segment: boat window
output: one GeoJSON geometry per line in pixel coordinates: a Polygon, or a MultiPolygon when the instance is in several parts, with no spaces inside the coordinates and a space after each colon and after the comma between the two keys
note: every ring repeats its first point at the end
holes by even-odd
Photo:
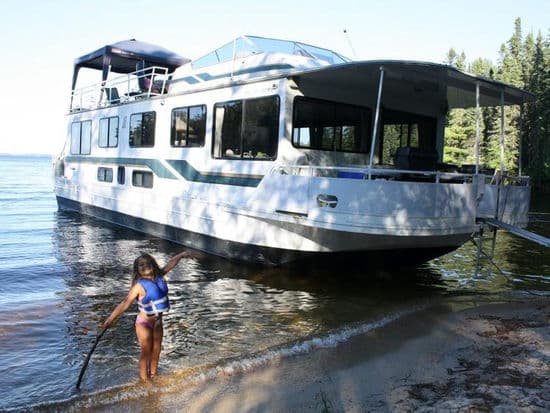
{"type": "Polygon", "coordinates": [[[131,147],[153,147],[155,139],[155,126],[156,112],[145,112],[130,115],[130,122],[129,143],[131,147]]]}
{"type": "Polygon", "coordinates": [[[217,49],[205,56],[193,61],[192,66],[196,69],[232,60],[236,58],[243,58],[251,55],[265,53],[282,53],[308,57],[322,60],[330,64],[336,64],[348,62],[350,59],[344,57],[333,51],[299,42],[284,40],[265,38],[254,36],[241,36],[217,49]]]}
{"type": "Polygon", "coordinates": [[[369,137],[371,114],[370,109],[341,103],[301,97],[296,97],[294,101],[294,109],[292,142],[295,147],[331,151],[366,153],[370,150],[369,137]]]}
{"type": "Polygon", "coordinates": [[[170,145],[177,147],[200,147],[204,146],[206,123],[206,105],[200,105],[198,106],[185,107],[173,109],[172,113],[170,145]]]}
{"type": "Polygon", "coordinates": [[[382,114],[382,118],[380,154],[381,164],[395,165],[395,159],[398,149],[405,147],[416,148],[429,152],[435,151],[436,119],[405,112],[387,110],[383,110],[382,114]]]}
{"type": "Polygon", "coordinates": [[[212,156],[216,158],[256,160],[272,160],[276,158],[278,138],[279,112],[279,96],[274,96],[234,101],[216,104],[214,108],[214,131],[213,135],[212,156]]]}
{"type": "Polygon", "coordinates": [[[100,118],[99,125],[99,134],[98,147],[118,147],[118,133],[119,117],[100,118]]]}
{"type": "Polygon", "coordinates": [[[86,155],[91,153],[91,121],[87,120],[89,121],[73,122],[71,126],[71,145],[70,150],[71,154],[81,154],[86,155]]]}
{"type": "Polygon", "coordinates": [[[132,176],[132,185],[135,186],[139,187],[152,188],[153,186],[153,176],[152,172],[144,171],[133,171],[132,176]]]}
{"type": "Polygon", "coordinates": [[[105,182],[112,182],[113,180],[113,168],[99,167],[97,171],[97,177],[98,181],[105,182]]]}
{"type": "Polygon", "coordinates": [[[125,167],[123,166],[118,166],[117,173],[117,183],[120,185],[124,185],[125,183],[125,167]]]}

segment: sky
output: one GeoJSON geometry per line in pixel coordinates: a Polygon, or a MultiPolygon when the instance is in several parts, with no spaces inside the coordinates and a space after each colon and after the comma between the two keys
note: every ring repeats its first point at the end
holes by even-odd
{"type": "Polygon", "coordinates": [[[281,0],[269,1],[253,0],[165,1],[119,0],[3,0],[0,30],[2,45],[0,56],[0,80],[3,84],[0,102],[0,153],[16,154],[29,153],[56,155],[61,151],[66,131],[66,118],[74,59],[108,44],[133,38],[162,46],[188,58],[195,59],[243,34],[299,41],[334,50],[355,60],[382,59],[386,58],[442,62],[450,48],[465,53],[468,62],[483,57],[497,63],[500,47],[513,35],[515,18],[521,18],[524,37],[528,33],[547,35],[550,28],[550,0],[452,0],[281,0]]]}

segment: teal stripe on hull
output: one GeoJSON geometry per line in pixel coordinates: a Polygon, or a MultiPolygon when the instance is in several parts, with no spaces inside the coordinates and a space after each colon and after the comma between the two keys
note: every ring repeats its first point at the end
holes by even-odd
{"type": "Polygon", "coordinates": [[[201,173],[195,169],[185,160],[167,160],[168,163],[181,175],[187,180],[190,181],[205,183],[231,185],[240,186],[257,187],[263,177],[235,176],[230,176],[222,174],[207,174],[201,173]]]}
{"type": "MultiPolygon", "coordinates": [[[[182,176],[186,181],[214,184],[254,187],[258,186],[262,179],[262,176],[233,176],[225,174],[213,173],[202,173],[195,169],[186,160],[167,160],[168,164],[182,176]]],[[[68,156],[64,158],[68,162],[74,162],[103,165],[107,164],[112,165],[131,165],[147,167],[157,176],[161,178],[172,179],[180,179],[170,171],[160,160],[154,159],[129,158],[121,157],[114,158],[104,157],[76,156],[68,156]]]]}
{"type": "Polygon", "coordinates": [[[148,159],[119,157],[115,158],[103,157],[75,156],[68,156],[64,159],[69,162],[74,162],[98,164],[109,164],[122,165],[122,164],[148,167],[155,175],[161,178],[172,179],[179,179],[157,159],[148,159]]]}

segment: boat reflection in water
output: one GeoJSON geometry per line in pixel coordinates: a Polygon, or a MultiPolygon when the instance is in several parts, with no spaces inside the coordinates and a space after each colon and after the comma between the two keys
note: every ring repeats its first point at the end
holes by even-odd
{"type": "MultiPolygon", "coordinates": [[[[356,334],[374,329],[396,317],[423,309],[440,312],[486,300],[500,300],[516,292],[550,290],[550,284],[543,275],[549,269],[544,249],[504,234],[497,246],[495,257],[506,276],[494,271],[490,278],[474,278],[475,248],[469,244],[418,269],[359,270],[323,267],[270,268],[238,265],[203,253],[182,261],[169,277],[171,309],[165,320],[165,336],[160,371],[164,387],[169,390],[193,380],[223,371],[247,370],[278,357],[312,351],[321,346],[334,345],[356,334]]],[[[46,370],[57,364],[64,374],[35,373],[41,377],[48,377],[47,400],[56,401],[60,411],[74,407],[98,406],[124,398],[138,397],[143,391],[137,384],[137,362],[139,351],[133,326],[136,312],[128,311],[103,338],[93,356],[82,385],[82,393],[76,393],[74,386],[83,360],[95,338],[99,323],[125,295],[130,285],[133,259],[142,251],[149,252],[161,262],[182,248],[178,245],[73,213],[57,212],[52,239],[59,270],[56,274],[67,288],[60,289],[52,308],[48,332],[40,337],[50,344],[47,352],[59,362],[44,364],[46,370]]],[[[542,234],[550,228],[533,228],[542,234]]]]}
{"type": "MultiPolygon", "coordinates": [[[[373,319],[441,293],[436,271],[419,270],[418,275],[385,273],[374,274],[367,283],[363,274],[354,274],[344,270],[305,268],[270,268],[238,265],[217,257],[197,253],[195,258],[185,259],[169,275],[171,309],[165,319],[165,333],[162,365],[174,370],[214,364],[229,359],[259,352],[352,323],[373,319]]],[[[63,278],[67,288],[62,294],[67,336],[73,350],[67,355],[76,368],[83,354],[87,352],[99,324],[126,294],[130,286],[133,260],[142,251],[150,253],[162,263],[180,249],[179,245],[107,224],[76,214],[59,212],[57,218],[54,241],[57,258],[68,268],[63,278]]],[[[129,311],[105,337],[97,349],[85,379],[86,388],[104,388],[106,383],[119,384],[134,380],[138,353],[133,326],[135,312],[129,311]]]]}

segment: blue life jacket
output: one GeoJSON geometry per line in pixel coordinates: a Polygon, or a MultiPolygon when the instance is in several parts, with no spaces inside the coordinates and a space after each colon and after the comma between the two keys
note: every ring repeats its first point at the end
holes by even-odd
{"type": "Polygon", "coordinates": [[[144,311],[148,315],[158,315],[169,310],[170,306],[168,298],[168,287],[166,282],[163,277],[157,277],[153,280],[142,278],[137,281],[144,289],[146,294],[141,300],[137,300],[137,302],[139,309],[144,311]]]}

